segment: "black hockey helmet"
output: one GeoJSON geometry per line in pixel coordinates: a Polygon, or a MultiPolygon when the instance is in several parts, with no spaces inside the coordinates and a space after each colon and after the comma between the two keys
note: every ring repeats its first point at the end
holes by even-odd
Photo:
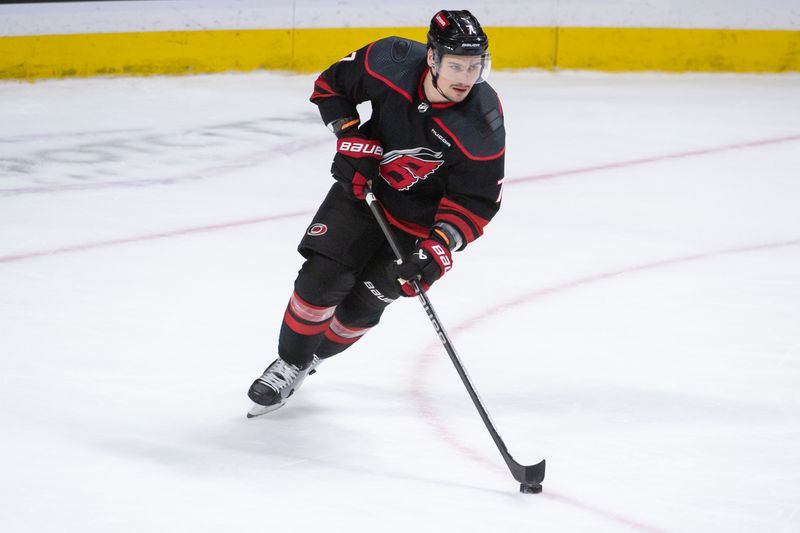
{"type": "Polygon", "coordinates": [[[467,10],[441,10],[433,16],[427,36],[427,46],[433,53],[433,65],[432,70],[434,87],[443,94],[438,85],[439,70],[443,57],[447,54],[461,56],[480,57],[481,71],[475,83],[480,83],[487,80],[491,69],[491,57],[488,51],[488,37],[475,17],[467,10]]]}
{"type": "Polygon", "coordinates": [[[427,36],[427,46],[440,56],[447,54],[481,56],[488,53],[488,37],[475,17],[467,10],[441,10],[432,18],[427,36]]]}

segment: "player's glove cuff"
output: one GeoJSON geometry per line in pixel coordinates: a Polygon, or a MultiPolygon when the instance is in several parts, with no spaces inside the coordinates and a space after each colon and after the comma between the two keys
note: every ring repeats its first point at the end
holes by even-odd
{"type": "Polygon", "coordinates": [[[354,197],[364,200],[364,187],[368,181],[377,177],[380,163],[383,155],[383,149],[379,141],[365,138],[360,132],[355,131],[350,135],[339,138],[337,142],[337,152],[334,158],[331,171],[335,179],[349,187],[354,197]]]}

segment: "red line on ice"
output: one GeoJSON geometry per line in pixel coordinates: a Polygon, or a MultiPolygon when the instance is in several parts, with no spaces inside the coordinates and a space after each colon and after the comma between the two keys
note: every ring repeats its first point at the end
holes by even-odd
{"type": "MultiPolygon", "coordinates": [[[[457,325],[453,331],[468,329],[490,316],[548,295],[619,276],[683,263],[736,254],[800,245],[800,239],[796,239],[688,255],[634,266],[577,279],[537,290],[492,308],[457,325]]],[[[301,216],[310,216],[314,212],[309,210],[158,233],[69,246],[0,257],[0,263],[5,263],[147,241],[257,224],[301,216]]],[[[664,155],[509,179],[508,183],[522,183],[670,160],[711,154],[728,150],[751,148],[766,145],[800,140],[800,135],[796,135],[664,155]]],[[[497,462],[490,460],[458,441],[436,414],[425,394],[423,380],[419,378],[425,373],[433,356],[433,347],[421,353],[417,360],[416,379],[411,385],[410,394],[416,407],[445,441],[474,462],[497,470],[497,462]]],[[[548,490],[541,496],[573,506],[636,530],[652,533],[663,533],[662,531],[619,515],[589,505],[564,495],[548,490]]],[[[162,184],[187,179],[186,175],[162,180],[152,180],[151,184],[162,184]]],[[[218,174],[240,165],[232,164],[213,168],[218,174]]],[[[26,189],[12,190],[6,194],[33,192],[26,189]]],[[[243,166],[248,166],[253,163],[248,161],[243,166]]],[[[118,186],[131,186],[125,183],[118,186]]]]}
{"type": "MultiPolygon", "coordinates": [[[[24,260],[38,257],[49,256],[149,240],[195,233],[272,221],[297,216],[308,216],[314,212],[309,210],[295,213],[270,216],[252,220],[236,221],[230,223],[179,230],[164,233],[105,241],[5,256],[0,256],[0,263],[24,260]]],[[[515,184],[556,178],[566,176],[669,160],[709,154],[728,150],[750,148],[766,145],[800,140],[800,135],[795,135],[728,145],[714,148],[703,149],[619,162],[517,178],[509,178],[506,182],[515,184]]],[[[83,186],[79,185],[36,189],[27,188],[0,190],[0,196],[22,194],[33,192],[53,192],[57,191],[109,187],[130,187],[136,185],[132,182],[124,182],[117,184],[112,183],[83,186]]],[[[149,180],[137,185],[168,184],[183,180],[196,179],[198,177],[186,175],[168,178],[149,180]]],[[[224,165],[207,169],[213,174],[223,173],[233,169],[249,166],[256,163],[249,160],[243,163],[224,165]]],[[[282,150],[297,150],[295,145],[287,145],[266,151],[267,154],[282,150]]],[[[256,158],[255,162],[260,162],[260,158],[256,158]]]]}
{"type": "MultiPolygon", "coordinates": [[[[740,254],[770,250],[793,246],[800,246],[800,239],[786,240],[686,255],[641,264],[579,278],[529,292],[517,298],[496,305],[456,325],[451,331],[460,332],[472,330],[484,320],[544,297],[582,286],[607,280],[620,276],[658,269],[681,264],[740,254]]],[[[502,471],[501,462],[499,456],[492,461],[462,443],[451,433],[443,419],[437,415],[432,402],[425,392],[424,377],[429,369],[432,361],[445,357],[440,345],[436,342],[418,355],[409,391],[413,404],[438,435],[446,442],[472,461],[497,471],[502,471]]],[[[595,507],[565,495],[546,489],[541,496],[575,507],[636,530],[651,533],[663,533],[662,530],[635,521],[618,514],[595,507]]]]}
{"type": "Polygon", "coordinates": [[[520,183],[544,180],[567,176],[594,172],[618,168],[622,168],[671,160],[713,154],[730,150],[745,149],[788,142],[800,141],[800,135],[789,136],[732,144],[709,148],[688,151],[623,161],[546,173],[517,178],[509,178],[506,183],[520,183]]]}
{"type": "Polygon", "coordinates": [[[55,248],[47,250],[36,251],[4,256],[0,256],[0,263],[8,263],[37,258],[104,248],[113,246],[129,244],[159,239],[177,237],[244,226],[276,221],[301,216],[309,216],[314,213],[310,211],[301,211],[230,222],[169,231],[154,234],[142,235],[55,248]]]}

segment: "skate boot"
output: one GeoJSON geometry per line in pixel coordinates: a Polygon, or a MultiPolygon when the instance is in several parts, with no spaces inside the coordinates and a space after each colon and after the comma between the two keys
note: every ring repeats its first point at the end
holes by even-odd
{"type": "Polygon", "coordinates": [[[321,360],[315,355],[312,361],[306,368],[302,369],[279,358],[275,360],[251,386],[248,392],[248,397],[255,403],[247,414],[248,418],[259,416],[278,409],[284,405],[289,397],[300,387],[306,377],[316,372],[316,368],[321,360]]]}

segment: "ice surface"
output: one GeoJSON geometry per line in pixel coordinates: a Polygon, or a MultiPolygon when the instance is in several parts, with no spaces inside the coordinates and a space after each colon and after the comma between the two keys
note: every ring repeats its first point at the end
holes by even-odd
{"type": "Polygon", "coordinates": [[[277,531],[784,532],[800,532],[800,77],[796,75],[617,75],[518,72],[492,74],[507,116],[507,181],[503,208],[482,239],[456,257],[456,268],[429,293],[512,455],[522,463],[549,461],[542,495],[520,495],[416,300],[404,300],[391,306],[381,325],[345,354],[325,363],[286,407],[265,418],[246,420],[246,387],[274,357],[278,328],[301,259],[293,249],[328,187],[333,141],[308,100],[314,77],[263,73],[170,78],[92,79],[0,84],[0,529],[5,532],[277,531]]]}

